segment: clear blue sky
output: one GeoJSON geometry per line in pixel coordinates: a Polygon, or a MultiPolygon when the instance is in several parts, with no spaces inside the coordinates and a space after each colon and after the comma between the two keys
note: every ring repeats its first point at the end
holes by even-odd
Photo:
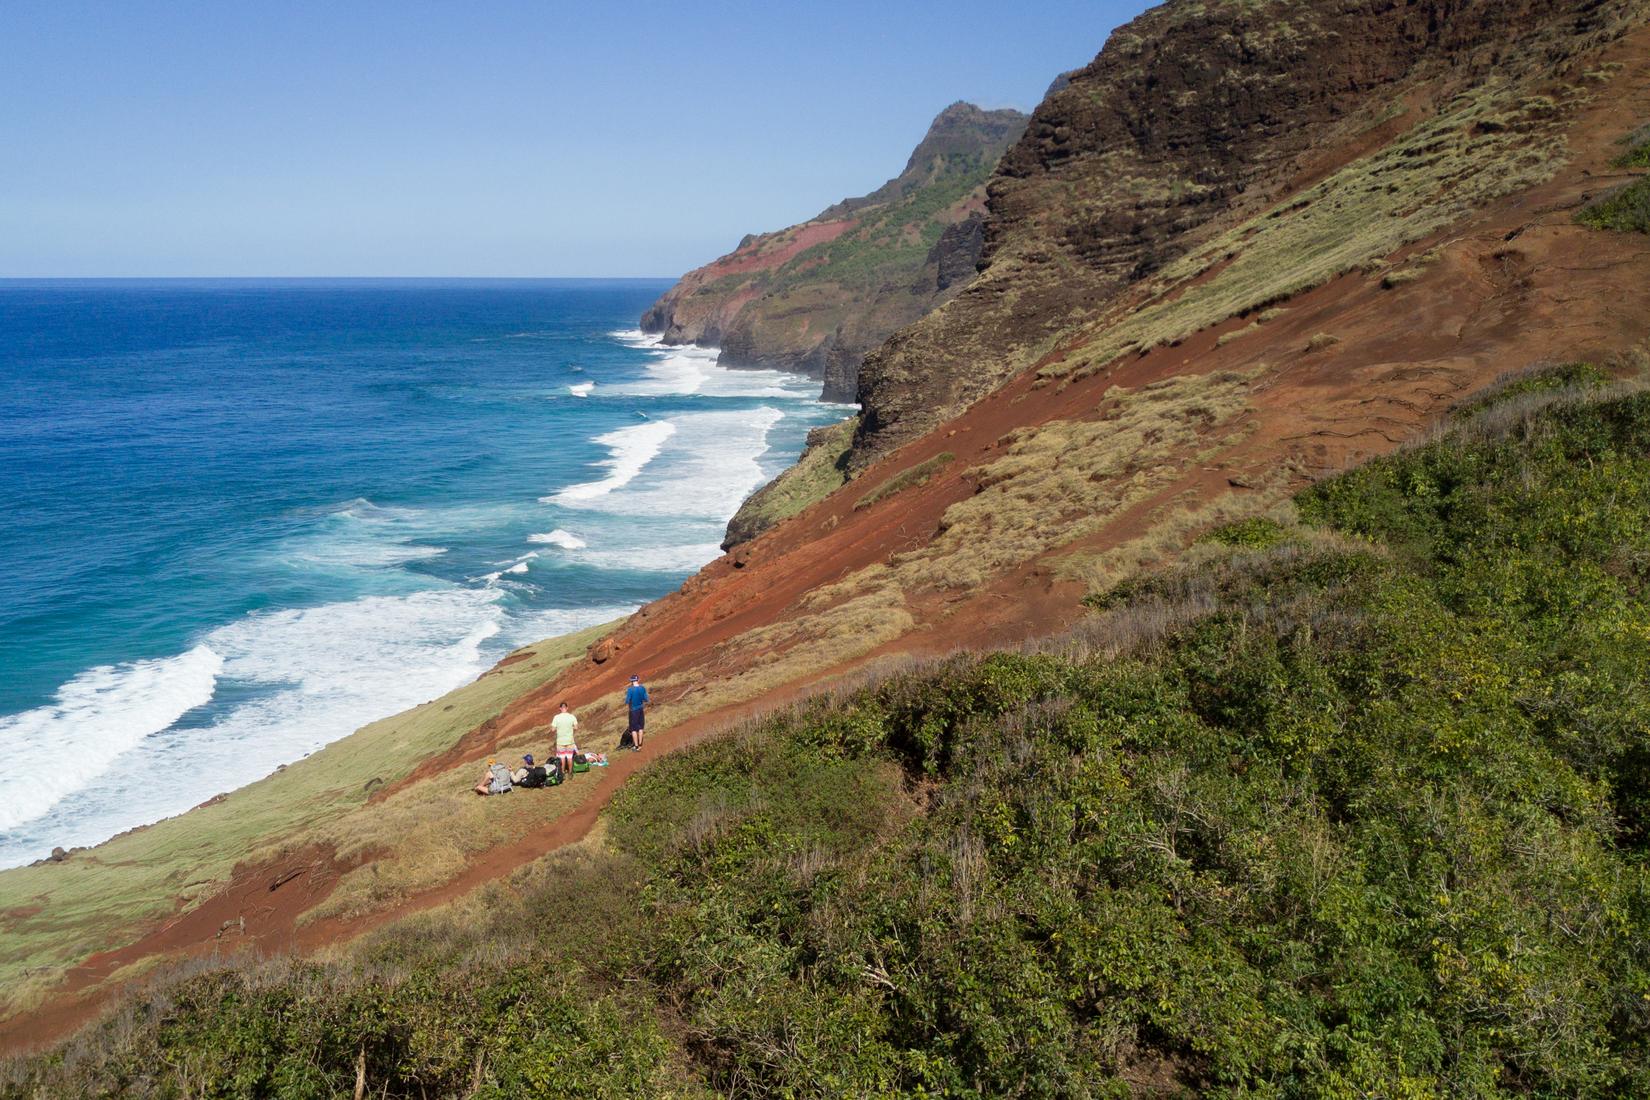
{"type": "Polygon", "coordinates": [[[0,276],[339,275],[674,275],[730,249],[743,233],[797,222],[843,196],[865,193],[896,172],[934,114],[954,100],[1031,109],[1056,73],[1089,62],[1112,28],[1149,6],[1144,0],[733,2],[315,2],[0,0],[0,276]]]}

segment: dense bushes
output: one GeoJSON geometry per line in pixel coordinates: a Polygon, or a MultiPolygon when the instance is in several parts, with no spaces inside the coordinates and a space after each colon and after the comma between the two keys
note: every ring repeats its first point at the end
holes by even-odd
{"type": "Polygon", "coordinates": [[[1134,1092],[1312,1096],[1650,1095],[1650,694],[1650,396],[1580,399],[1581,372],[1559,386],[1518,382],[1445,439],[1316,486],[1298,500],[1304,525],[1244,524],[1217,532],[1203,562],[1110,592],[1080,634],[1041,653],[994,654],[903,672],[848,696],[820,699],[659,763],[626,786],[610,812],[607,851],[546,861],[466,915],[426,920],[382,936],[346,964],[207,973],[180,981],[70,1050],[19,1067],[1,1094],[346,1095],[364,1065],[369,1095],[675,1092],[1111,1096],[1134,1092]]]}
{"type": "Polygon", "coordinates": [[[1303,531],[1291,542],[1259,527],[1231,531],[1232,557],[1134,587],[1129,601],[1191,601],[1214,610],[1132,658],[1106,663],[1006,654],[901,676],[841,704],[821,703],[774,723],[759,740],[789,746],[793,789],[835,773],[843,755],[874,767],[892,753],[926,811],[908,822],[862,807],[876,840],[806,827],[774,828],[771,808],[723,811],[712,834],[688,828],[704,809],[688,792],[714,767],[703,755],[671,761],[625,792],[616,837],[699,835],[694,844],[650,855],[657,946],[647,972],[683,1013],[688,1044],[719,1089],[1102,1095],[1134,1086],[1297,1095],[1631,1094],[1648,1091],[1650,889],[1641,858],[1650,617],[1641,596],[1650,558],[1650,402],[1640,397],[1587,406],[1548,386],[1519,386],[1508,396],[1548,393],[1553,404],[1361,470],[1304,495],[1301,511],[1314,523],[1376,540],[1366,548],[1303,531]]]}

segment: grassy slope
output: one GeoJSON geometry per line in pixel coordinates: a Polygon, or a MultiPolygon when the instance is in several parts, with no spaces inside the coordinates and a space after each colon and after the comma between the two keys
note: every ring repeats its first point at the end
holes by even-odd
{"type": "Polygon", "coordinates": [[[347,821],[379,816],[378,808],[356,816],[368,797],[367,784],[375,778],[391,784],[569,664],[609,627],[599,627],[525,648],[471,684],[404,713],[374,723],[268,777],[207,806],[130,833],[62,862],[0,872],[0,909],[19,913],[41,907],[38,916],[9,915],[0,960],[0,985],[13,999],[26,999],[31,977],[54,983],[58,967],[77,961],[93,945],[109,942],[108,928],[129,928],[134,919],[166,916],[182,901],[197,899],[221,888],[238,862],[261,859],[317,840],[341,841],[350,834],[347,821]]]}
{"type": "Polygon", "coordinates": [[[1097,594],[1098,617],[1049,652],[958,659],[802,707],[663,761],[628,786],[609,814],[609,841],[542,861],[459,913],[430,915],[387,931],[341,962],[220,970],[172,984],[61,1055],[10,1066],[0,1095],[336,1095],[364,1075],[370,1094],[507,1096],[545,1088],[576,1094],[739,1092],[1125,1095],[1134,1087],[1234,1095],[1642,1095],[1650,1090],[1650,744],[1650,395],[1581,395],[1565,379],[1515,381],[1447,438],[1328,481],[1298,497],[1303,527],[1251,522],[1220,531],[1188,566],[1097,594]]]}
{"type": "Polygon", "coordinates": [[[746,499],[729,525],[726,547],[746,541],[772,526],[799,513],[825,497],[845,483],[846,475],[840,466],[840,460],[851,444],[856,421],[849,419],[821,431],[816,445],[812,440],[800,459],[746,499]]]}
{"type": "Polygon", "coordinates": [[[1388,255],[1447,226],[1496,197],[1545,181],[1566,155],[1558,105],[1546,97],[1528,96],[1523,87],[1492,81],[1460,96],[1443,110],[1385,146],[1357,160],[1166,268],[1156,281],[1160,299],[1097,332],[1074,355],[1044,369],[1049,376],[1097,370],[1125,352],[1169,344],[1226,319],[1286,299],[1362,266],[1380,266],[1388,255]],[[1208,278],[1195,292],[1173,294],[1190,280],[1208,278]]]}

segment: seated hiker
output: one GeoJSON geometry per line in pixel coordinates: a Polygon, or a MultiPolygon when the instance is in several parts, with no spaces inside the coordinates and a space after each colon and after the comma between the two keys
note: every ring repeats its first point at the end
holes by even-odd
{"type": "Polygon", "coordinates": [[[512,790],[513,784],[509,771],[504,764],[496,760],[489,760],[487,770],[482,779],[473,789],[479,795],[488,795],[506,793],[512,790]]]}
{"type": "Polygon", "coordinates": [[[572,771],[573,757],[577,751],[575,734],[578,724],[577,717],[571,712],[568,702],[559,703],[558,712],[550,723],[554,735],[559,768],[564,776],[572,771]]]}
{"type": "Polygon", "coordinates": [[[523,755],[521,764],[514,769],[511,774],[512,781],[516,785],[522,785],[528,776],[529,771],[535,766],[533,754],[529,753],[523,755]]]}

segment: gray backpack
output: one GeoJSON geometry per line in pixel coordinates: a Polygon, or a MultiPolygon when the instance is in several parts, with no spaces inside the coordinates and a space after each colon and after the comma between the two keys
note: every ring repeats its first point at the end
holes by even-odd
{"type": "Polygon", "coordinates": [[[501,763],[493,763],[490,768],[489,794],[508,793],[514,788],[508,769],[501,763]]]}

